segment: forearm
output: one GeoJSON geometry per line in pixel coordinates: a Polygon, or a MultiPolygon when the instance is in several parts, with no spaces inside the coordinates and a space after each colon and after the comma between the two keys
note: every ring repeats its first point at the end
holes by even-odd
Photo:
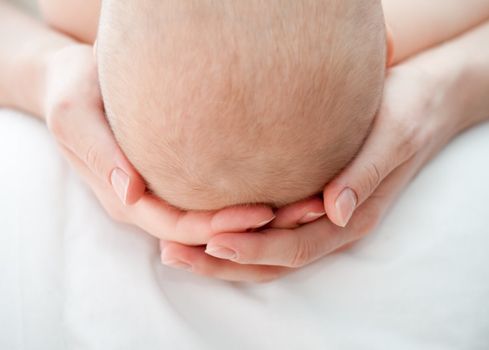
{"type": "Polygon", "coordinates": [[[407,64],[411,64],[434,76],[438,81],[442,81],[444,86],[448,87],[444,93],[445,95],[442,101],[446,101],[446,115],[453,118],[453,127],[455,132],[459,132],[478,123],[489,119],[489,47],[488,43],[489,33],[489,20],[461,36],[438,47],[411,59],[407,64]]]}
{"type": "Polygon", "coordinates": [[[489,19],[489,0],[467,0],[463,1],[457,0],[382,0],[387,24],[392,30],[394,42],[394,63],[397,63],[415,54],[453,38],[479,25],[489,19]]]}
{"type": "Polygon", "coordinates": [[[9,107],[24,110],[36,116],[42,116],[43,92],[46,59],[51,53],[63,47],[73,43],[72,39],[53,31],[5,2],[0,0],[0,106],[9,107]]]}

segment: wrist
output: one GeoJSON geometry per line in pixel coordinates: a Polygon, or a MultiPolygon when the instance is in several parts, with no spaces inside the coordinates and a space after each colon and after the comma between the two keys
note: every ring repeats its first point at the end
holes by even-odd
{"type": "Polygon", "coordinates": [[[455,133],[459,133],[489,118],[489,100],[487,97],[487,91],[489,91],[489,83],[488,62],[479,61],[477,57],[462,51],[457,55],[453,55],[444,58],[445,63],[440,65],[434,70],[436,78],[444,88],[444,98],[445,106],[444,111],[454,123],[455,133]]]}
{"type": "Polygon", "coordinates": [[[453,136],[470,127],[480,122],[489,115],[489,105],[486,99],[482,94],[489,89],[489,76],[484,76],[484,70],[478,62],[470,57],[460,54],[449,55],[442,48],[415,58],[408,63],[427,76],[432,87],[432,95],[430,101],[430,112],[437,114],[436,120],[443,124],[437,126],[442,128],[453,136]]]}
{"type": "Polygon", "coordinates": [[[489,34],[489,22],[468,33],[435,49],[431,50],[412,59],[410,63],[429,74],[436,83],[437,89],[442,92],[443,111],[452,121],[457,133],[476,124],[489,119],[489,100],[486,95],[489,90],[489,50],[485,43],[489,34]]]}
{"type": "Polygon", "coordinates": [[[71,44],[73,40],[66,36],[50,29],[38,21],[24,14],[15,7],[0,0],[0,101],[1,105],[23,110],[38,116],[42,116],[42,99],[45,77],[46,55],[64,46],[71,44]]]}
{"type": "Polygon", "coordinates": [[[40,45],[27,50],[18,52],[11,59],[8,65],[8,70],[2,80],[2,93],[0,97],[0,105],[12,108],[25,111],[44,120],[45,110],[44,105],[46,94],[48,72],[50,68],[50,57],[60,50],[71,43],[67,40],[56,44],[52,43],[48,46],[43,47],[40,45]]]}
{"type": "Polygon", "coordinates": [[[26,93],[19,96],[16,100],[16,108],[24,110],[44,120],[44,110],[43,105],[46,83],[45,85],[48,67],[46,54],[37,54],[30,57],[26,57],[24,61],[18,65],[24,70],[24,76],[28,78],[25,79],[27,86],[23,89],[26,93]]]}

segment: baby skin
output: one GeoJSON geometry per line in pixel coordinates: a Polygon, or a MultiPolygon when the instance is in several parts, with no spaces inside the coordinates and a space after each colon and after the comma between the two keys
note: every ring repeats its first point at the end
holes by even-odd
{"type": "Polygon", "coordinates": [[[232,1],[174,0],[152,3],[134,16],[134,5],[107,4],[102,11],[103,20],[111,24],[100,28],[98,39],[98,60],[100,81],[108,120],[122,149],[146,180],[149,189],[169,203],[186,210],[213,210],[240,204],[261,203],[279,207],[318,193],[331,178],[348,163],[358,150],[367,133],[380,103],[386,64],[386,35],[380,2],[336,1],[232,1]],[[122,29],[132,25],[142,29],[127,32],[122,29]],[[157,31],[146,23],[158,23],[157,31]]]}
{"type": "MultiPolygon", "coordinates": [[[[108,119],[123,150],[146,180],[148,187],[158,196],[181,209],[210,210],[238,204],[259,203],[281,206],[315,194],[355,156],[369,130],[380,102],[388,57],[396,58],[389,49],[381,1],[326,0],[322,1],[230,1],[223,3],[207,1],[159,1],[123,2],[107,1],[102,11],[97,53],[100,81],[108,119]]],[[[79,24],[72,34],[90,40],[94,32],[80,30],[79,24]]],[[[53,5],[46,2],[47,11],[53,5]]]]}

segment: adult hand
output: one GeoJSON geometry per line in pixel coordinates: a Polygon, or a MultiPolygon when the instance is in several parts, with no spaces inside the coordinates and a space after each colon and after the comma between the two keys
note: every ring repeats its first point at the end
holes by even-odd
{"type": "Polygon", "coordinates": [[[370,135],[359,154],[347,169],[326,186],[324,193],[324,207],[318,197],[280,209],[275,220],[264,231],[252,233],[225,233],[214,236],[208,243],[206,249],[198,247],[188,247],[174,243],[162,244],[162,263],[179,263],[174,265],[204,275],[232,281],[265,281],[274,279],[292,270],[306,265],[363,237],[374,229],[394,200],[425,163],[461,129],[463,113],[455,106],[462,104],[457,93],[457,82],[450,79],[443,79],[427,73],[414,63],[408,63],[390,70],[386,82],[383,102],[370,135]],[[298,225],[324,215],[324,208],[329,215],[306,225],[298,225]]]}
{"type": "Polygon", "coordinates": [[[47,59],[44,113],[47,124],[69,162],[75,167],[94,192],[105,209],[114,220],[135,225],[158,238],[189,244],[204,244],[216,232],[241,231],[262,226],[273,218],[272,210],[265,206],[229,208],[218,212],[183,212],[146,193],[144,181],[127,159],[117,144],[104,115],[102,100],[99,88],[96,66],[92,46],[76,44],[59,50],[47,59]]]}

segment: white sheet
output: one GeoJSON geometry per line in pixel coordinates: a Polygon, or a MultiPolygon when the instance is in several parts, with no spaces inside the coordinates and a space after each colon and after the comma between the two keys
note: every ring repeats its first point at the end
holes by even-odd
{"type": "Polygon", "coordinates": [[[135,229],[115,224],[109,220],[92,195],[65,163],[43,125],[32,119],[10,111],[0,110],[0,181],[2,185],[0,205],[0,349],[311,349],[489,349],[489,135],[489,124],[478,127],[457,139],[416,178],[377,231],[347,252],[330,256],[315,264],[277,282],[263,285],[230,284],[198,277],[160,266],[156,241],[135,229]]]}

